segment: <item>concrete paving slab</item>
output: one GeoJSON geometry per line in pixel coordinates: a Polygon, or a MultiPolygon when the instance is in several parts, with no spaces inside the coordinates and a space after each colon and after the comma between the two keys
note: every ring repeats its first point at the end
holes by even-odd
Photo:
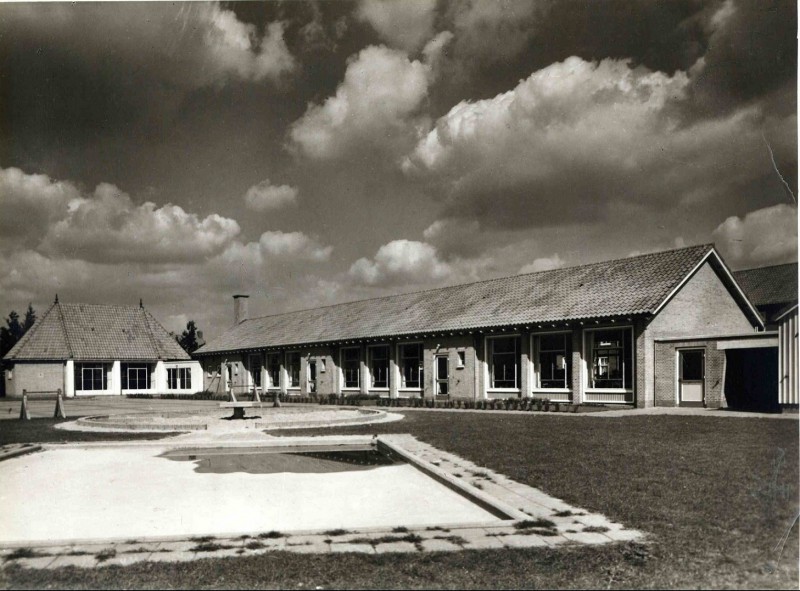
{"type": "Polygon", "coordinates": [[[335,543],[330,545],[330,553],[345,553],[349,552],[369,554],[375,554],[375,549],[371,544],[339,543],[335,543]]]}
{"type": "Polygon", "coordinates": [[[117,553],[117,554],[130,553],[151,553],[157,550],[160,545],[157,543],[127,543],[123,544],[116,544],[113,546],[117,553]]]}
{"type": "Polygon", "coordinates": [[[571,541],[586,544],[604,544],[612,542],[611,538],[599,533],[585,533],[581,532],[577,533],[568,533],[566,532],[561,535],[571,541]]]}
{"type": "Polygon", "coordinates": [[[110,566],[126,566],[140,562],[147,561],[152,553],[153,552],[145,552],[147,553],[129,554],[120,554],[101,562],[97,561],[97,566],[98,568],[110,566]]]}
{"type": "Polygon", "coordinates": [[[482,537],[477,537],[467,538],[467,544],[463,547],[466,549],[501,549],[505,547],[500,540],[502,538],[489,536],[484,536],[482,537]]]}
{"type": "Polygon", "coordinates": [[[94,555],[59,555],[48,565],[47,569],[52,569],[64,567],[91,568],[95,568],[97,565],[97,561],[94,555]]]}
{"type": "Polygon", "coordinates": [[[413,553],[418,552],[417,546],[409,542],[392,542],[390,543],[379,544],[375,547],[375,551],[377,554],[392,553],[413,553]]]}
{"type": "Polygon", "coordinates": [[[588,514],[584,515],[576,516],[572,519],[577,522],[587,526],[608,527],[610,528],[614,524],[604,516],[599,514],[588,514]]]}
{"type": "Polygon", "coordinates": [[[318,543],[319,544],[297,545],[291,546],[287,545],[284,549],[291,552],[306,554],[325,554],[330,553],[330,545],[326,544],[318,543]]]}
{"type": "Polygon", "coordinates": [[[439,551],[450,552],[462,550],[462,546],[443,539],[426,539],[421,542],[421,545],[425,551],[439,551]]]}
{"type": "Polygon", "coordinates": [[[196,553],[187,551],[176,551],[172,552],[162,551],[152,553],[148,558],[148,561],[155,562],[186,562],[194,560],[196,556],[199,557],[196,553]]]}
{"type": "Polygon", "coordinates": [[[602,534],[616,541],[629,541],[639,539],[645,536],[643,533],[637,530],[625,529],[612,529],[602,534]]]}
{"type": "Polygon", "coordinates": [[[505,547],[514,548],[541,547],[549,545],[539,536],[535,535],[511,535],[498,538],[505,547]]]}
{"type": "Polygon", "coordinates": [[[37,569],[43,569],[48,567],[57,557],[55,556],[39,556],[41,557],[23,558],[17,559],[6,564],[14,563],[24,568],[37,569]]]}

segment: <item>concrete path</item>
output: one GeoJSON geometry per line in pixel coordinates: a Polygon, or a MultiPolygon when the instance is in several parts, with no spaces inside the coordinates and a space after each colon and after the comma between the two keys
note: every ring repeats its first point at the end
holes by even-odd
{"type": "MultiPolygon", "coordinates": [[[[264,492],[276,489],[236,485],[238,489],[256,489],[261,498],[244,503],[249,509],[249,519],[239,534],[192,535],[167,536],[151,524],[140,533],[113,540],[90,539],[36,543],[31,535],[29,543],[0,544],[0,559],[5,565],[18,564],[23,567],[49,569],[70,566],[93,568],[115,565],[123,566],[143,561],[185,561],[208,557],[246,556],[279,550],[306,553],[385,553],[458,551],[464,549],[492,549],[604,544],[646,540],[645,535],[608,519],[602,515],[571,506],[532,487],[513,481],[502,475],[420,441],[409,435],[384,435],[378,439],[409,459],[434,471],[439,482],[456,481],[493,502],[495,507],[506,506],[516,515],[512,519],[460,514],[460,523],[449,522],[439,506],[435,522],[419,520],[418,510],[431,509],[428,494],[423,504],[413,494],[406,500],[417,507],[411,511],[401,501],[409,479],[424,478],[421,472],[392,479],[393,499],[382,508],[393,513],[394,527],[366,524],[328,529],[281,531],[274,529],[257,530],[259,515],[281,498],[264,492]],[[477,517],[479,521],[463,522],[477,517]]],[[[93,486],[104,479],[129,481],[132,487],[136,482],[136,497],[152,500],[159,498],[158,491],[141,491],[142,480],[124,472],[132,469],[140,456],[152,457],[155,448],[137,443],[128,445],[128,461],[115,461],[114,475],[104,477],[102,467],[87,456],[88,451],[105,451],[119,459],[120,444],[103,448],[102,444],[47,446],[50,452],[78,452],[68,465],[89,461],[93,486]]],[[[289,494],[295,513],[330,515],[331,503],[310,504],[289,494]]],[[[275,443],[296,445],[338,441],[341,437],[274,437],[275,443]]],[[[182,489],[175,497],[188,502],[186,495],[197,487],[182,487],[166,475],[149,479],[153,486],[177,486],[182,489]]],[[[72,527],[105,528],[112,516],[108,514],[102,523],[82,524],[76,519],[72,527]]],[[[226,495],[216,495],[213,504],[221,514],[229,514],[219,502],[227,499],[226,495]]],[[[361,519],[366,499],[358,499],[359,511],[348,513],[361,519]]],[[[330,495],[322,495],[343,504],[348,495],[330,495]]],[[[23,479],[28,483],[33,475],[27,468],[23,479]]],[[[183,464],[161,459],[166,467],[183,464]]],[[[13,488],[13,478],[3,478],[8,488],[13,488]]],[[[147,470],[151,475],[160,468],[152,464],[147,470]]],[[[179,437],[159,442],[167,447],[179,437]]],[[[114,495],[108,486],[102,486],[105,495],[114,495]]],[[[462,492],[456,504],[468,502],[462,492]]],[[[68,462],[60,461],[49,467],[55,469],[68,462]]],[[[81,503],[81,495],[77,492],[72,502],[81,503]]],[[[410,464],[403,469],[418,472],[410,464]]],[[[42,481],[35,490],[48,486],[42,481]]],[[[21,463],[22,457],[7,463],[21,463]]],[[[192,473],[189,478],[194,479],[201,475],[192,473]]],[[[370,486],[368,496],[376,494],[370,486]]]]}

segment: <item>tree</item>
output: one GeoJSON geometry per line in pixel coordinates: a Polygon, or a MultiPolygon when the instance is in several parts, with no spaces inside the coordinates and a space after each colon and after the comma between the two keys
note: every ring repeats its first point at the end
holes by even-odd
{"type": "Polygon", "coordinates": [[[23,334],[29,330],[35,323],[37,317],[35,312],[32,306],[30,302],[26,311],[24,320],[22,326],[23,330],[23,334]]]}
{"type": "Polygon", "coordinates": [[[22,324],[19,321],[19,316],[17,312],[12,310],[6,320],[6,326],[0,327],[0,355],[5,356],[21,338],[25,331],[22,324]]]}
{"type": "Polygon", "coordinates": [[[199,348],[200,344],[198,341],[198,333],[195,321],[191,320],[186,324],[186,329],[182,332],[181,336],[176,338],[178,343],[189,355],[199,348]]]}

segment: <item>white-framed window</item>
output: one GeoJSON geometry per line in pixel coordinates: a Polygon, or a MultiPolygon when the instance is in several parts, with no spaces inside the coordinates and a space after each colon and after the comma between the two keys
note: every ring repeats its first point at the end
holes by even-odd
{"type": "Polygon", "coordinates": [[[300,352],[295,351],[286,353],[287,388],[300,388],[301,357],[300,352]]]}
{"type": "Polygon", "coordinates": [[[261,354],[250,354],[248,357],[248,365],[253,385],[260,388],[262,385],[262,375],[263,358],[261,354]]]}
{"type": "Polygon", "coordinates": [[[267,376],[269,381],[268,388],[272,389],[276,389],[280,388],[281,360],[281,354],[276,352],[267,353],[267,376]]]}
{"type": "Polygon", "coordinates": [[[75,377],[75,389],[81,391],[103,391],[107,389],[107,375],[111,364],[101,363],[76,363],[74,371],[75,377]]]}
{"type": "Polygon", "coordinates": [[[361,347],[348,347],[340,349],[340,363],[342,375],[342,388],[348,390],[355,390],[360,388],[361,347]]]}
{"type": "Polygon", "coordinates": [[[191,389],[191,368],[187,367],[178,367],[174,368],[167,368],[167,388],[173,390],[178,390],[191,389]]]}
{"type": "Polygon", "coordinates": [[[533,334],[531,346],[534,372],[533,389],[572,389],[572,332],[554,332],[533,334]]]}
{"type": "Polygon", "coordinates": [[[633,387],[633,331],[631,327],[614,327],[612,328],[590,329],[585,330],[585,341],[587,354],[586,358],[589,365],[587,389],[610,390],[622,390],[631,391],[633,387]]]}
{"type": "Polygon", "coordinates": [[[424,379],[423,343],[403,343],[398,345],[398,350],[400,377],[400,389],[419,390],[423,389],[424,379]]]}
{"type": "Polygon", "coordinates": [[[151,387],[151,365],[144,363],[121,363],[121,386],[122,390],[149,390],[151,387]]]}
{"type": "Polygon", "coordinates": [[[519,335],[491,337],[486,339],[488,374],[488,388],[494,390],[518,390],[520,386],[519,379],[520,357],[520,339],[519,335]]]}
{"type": "Polygon", "coordinates": [[[390,384],[389,369],[389,357],[390,349],[388,345],[377,345],[367,347],[368,359],[368,364],[371,386],[371,388],[378,389],[388,389],[390,384]]]}

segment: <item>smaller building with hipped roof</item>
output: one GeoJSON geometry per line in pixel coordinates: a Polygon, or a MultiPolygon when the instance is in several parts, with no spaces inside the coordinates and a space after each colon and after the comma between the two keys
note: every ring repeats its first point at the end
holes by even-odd
{"type": "Polygon", "coordinates": [[[134,394],[194,393],[203,389],[202,369],[179,345],[174,338],[142,304],[136,306],[72,303],[60,303],[57,296],[54,302],[4,358],[8,368],[5,373],[6,396],[22,396],[23,392],[32,393],[53,393],[60,389],[67,397],[134,394]]]}

